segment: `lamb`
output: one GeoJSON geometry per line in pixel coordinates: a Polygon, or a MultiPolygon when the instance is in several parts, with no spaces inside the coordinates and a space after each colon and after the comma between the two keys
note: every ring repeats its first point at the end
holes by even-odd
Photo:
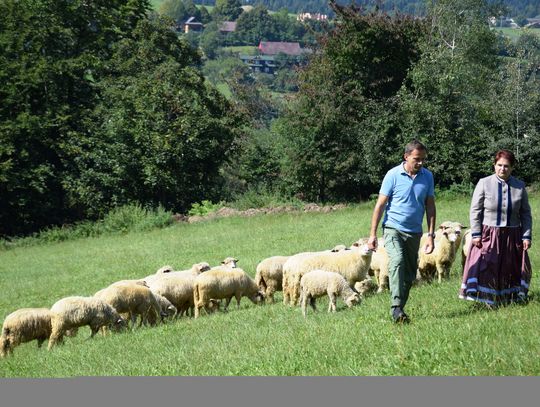
{"type": "Polygon", "coordinates": [[[254,303],[259,303],[264,299],[264,295],[259,291],[258,286],[252,278],[242,269],[237,268],[226,271],[218,269],[211,270],[196,277],[193,289],[193,299],[195,307],[195,319],[200,315],[200,309],[208,307],[211,299],[226,299],[224,310],[227,311],[228,305],[234,296],[237,302],[237,308],[240,308],[240,301],[243,296],[247,297],[254,303]]]}
{"type": "Polygon", "coordinates": [[[418,273],[422,280],[430,282],[436,273],[440,284],[443,278],[449,278],[451,267],[455,259],[457,234],[453,227],[441,224],[435,238],[435,247],[432,253],[428,254],[424,253],[424,248],[427,238],[425,233],[421,240],[419,254],[418,273]]]}
{"type": "MultiPolygon", "coordinates": [[[[29,342],[33,340],[37,340],[38,349],[42,346],[43,342],[49,338],[51,334],[51,311],[47,308],[22,308],[11,313],[5,319],[2,328],[2,333],[0,337],[0,358],[13,353],[13,349],[23,343],[29,342]]],[[[66,331],[66,336],[75,336],[77,332],[77,328],[66,331]]]]}
{"type": "Polygon", "coordinates": [[[113,307],[120,314],[128,314],[129,319],[134,327],[139,314],[141,318],[139,327],[147,323],[149,318],[152,321],[156,321],[161,314],[161,308],[152,292],[148,287],[133,283],[126,283],[122,284],[114,284],[97,292],[94,297],[99,298],[113,307]]]}
{"type": "Polygon", "coordinates": [[[273,256],[262,260],[257,266],[256,269],[255,281],[261,292],[265,293],[266,302],[274,302],[274,293],[277,291],[282,291],[283,270],[283,266],[290,256],[273,256]]]}
{"type": "Polygon", "coordinates": [[[71,296],[73,297],[66,297],[56,302],[51,308],[51,334],[49,338],[48,349],[51,350],[53,346],[59,343],[63,343],[63,338],[68,330],[88,325],[91,330],[91,339],[97,333],[102,326],[107,326],[115,330],[119,330],[125,326],[125,322],[114,308],[99,298],[91,297],[71,296]]]}
{"type": "Polygon", "coordinates": [[[310,271],[303,275],[300,282],[301,292],[301,303],[303,316],[306,317],[306,310],[308,301],[315,312],[316,308],[316,299],[327,294],[329,298],[329,303],[328,312],[336,312],[336,299],[340,295],[349,308],[360,302],[360,295],[352,289],[347,281],[341,274],[318,269],[310,271]]]}
{"type": "Polygon", "coordinates": [[[367,279],[371,260],[372,252],[362,240],[353,243],[350,250],[339,252],[330,252],[332,251],[320,252],[307,256],[301,257],[292,263],[290,258],[285,264],[283,268],[285,277],[286,270],[289,274],[290,282],[288,280],[291,304],[297,305],[300,293],[300,281],[302,276],[311,270],[320,269],[327,271],[333,271],[343,275],[351,288],[357,283],[367,279]]]}
{"type": "Polygon", "coordinates": [[[292,301],[294,297],[293,292],[293,282],[296,278],[295,275],[301,264],[303,260],[307,258],[315,255],[321,253],[328,253],[330,250],[323,250],[325,251],[313,252],[302,252],[291,256],[287,259],[283,265],[282,270],[282,280],[283,302],[285,304],[289,304],[293,305],[292,301]]]}

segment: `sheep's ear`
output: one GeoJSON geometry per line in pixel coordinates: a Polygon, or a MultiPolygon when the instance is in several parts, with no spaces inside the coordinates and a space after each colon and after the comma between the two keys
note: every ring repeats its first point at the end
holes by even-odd
{"type": "Polygon", "coordinates": [[[360,245],[360,243],[359,242],[355,242],[351,245],[354,247],[359,247],[360,245]]]}
{"type": "Polygon", "coordinates": [[[468,228],[468,227],[460,224],[461,228],[468,228]]]}

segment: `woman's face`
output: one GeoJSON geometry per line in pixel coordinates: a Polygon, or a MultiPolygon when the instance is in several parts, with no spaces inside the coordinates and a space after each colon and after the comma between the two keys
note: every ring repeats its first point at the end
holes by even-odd
{"type": "Polygon", "coordinates": [[[494,166],[496,175],[502,179],[506,181],[510,176],[512,171],[512,167],[509,160],[501,157],[497,161],[494,166]]]}

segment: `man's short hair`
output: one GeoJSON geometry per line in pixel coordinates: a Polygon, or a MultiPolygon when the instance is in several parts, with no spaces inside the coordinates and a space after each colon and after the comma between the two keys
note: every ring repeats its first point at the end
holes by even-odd
{"type": "Polygon", "coordinates": [[[422,150],[426,152],[427,154],[427,149],[425,145],[415,138],[414,140],[410,141],[405,147],[404,155],[405,154],[409,154],[413,152],[411,151],[418,150],[422,150]]]}

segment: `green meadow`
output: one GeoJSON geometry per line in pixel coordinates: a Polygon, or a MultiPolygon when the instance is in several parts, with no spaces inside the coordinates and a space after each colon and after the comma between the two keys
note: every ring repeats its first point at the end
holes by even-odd
{"type": "MultiPolygon", "coordinates": [[[[531,287],[531,301],[526,305],[513,305],[495,310],[484,309],[457,298],[461,272],[459,255],[453,267],[451,279],[443,282],[413,287],[407,310],[412,319],[411,325],[395,325],[390,322],[388,293],[369,296],[360,305],[349,309],[338,299],[338,313],[326,313],[327,299],[318,299],[318,313],[309,312],[305,319],[299,308],[282,305],[280,292],[276,304],[258,306],[243,297],[240,309],[232,302],[228,313],[220,312],[195,319],[185,317],[156,327],[143,327],[120,333],[88,339],[90,330],[85,326],[76,338],[66,338],[65,344],[47,352],[46,344],[39,350],[35,341],[17,346],[13,356],[0,359],[0,377],[51,378],[86,376],[303,376],[335,375],[344,376],[475,375],[498,376],[540,375],[540,292],[538,288],[540,257],[536,241],[530,252],[534,272],[531,287]]],[[[348,244],[368,234],[373,201],[327,213],[286,213],[248,217],[229,217],[189,224],[179,223],[167,228],[121,235],[79,239],[0,251],[0,320],[19,307],[49,307],[60,298],[73,295],[88,296],[116,280],[145,277],[167,263],[180,270],[202,260],[214,265],[227,256],[236,256],[240,266],[254,277],[256,264],[265,257],[329,248],[341,243],[348,244]]],[[[454,220],[467,224],[469,198],[440,198],[437,203],[437,221],[454,220]]],[[[534,234],[539,237],[540,194],[531,195],[534,219],[534,234]]]]}

